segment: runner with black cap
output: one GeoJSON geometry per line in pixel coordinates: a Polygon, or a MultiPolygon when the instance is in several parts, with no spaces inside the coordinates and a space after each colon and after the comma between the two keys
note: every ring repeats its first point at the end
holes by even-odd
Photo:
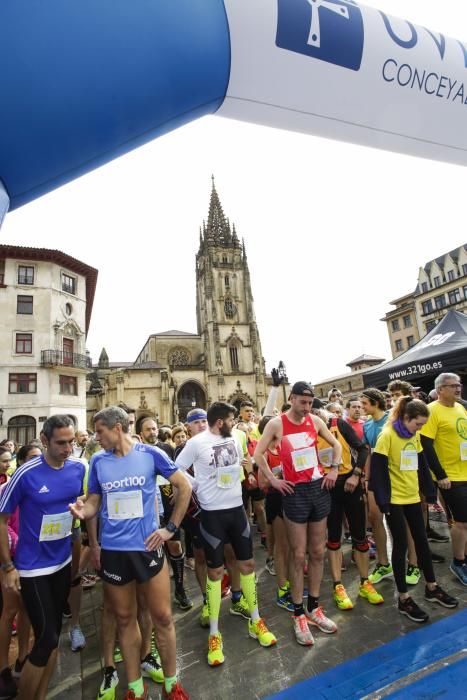
{"type": "Polygon", "coordinates": [[[255,451],[254,459],[271,486],[282,493],[284,518],[291,551],[291,590],[294,607],[293,622],[296,639],[299,644],[310,646],[315,642],[307,624],[314,624],[322,631],[329,634],[337,631],[336,624],[326,617],[319,603],[320,586],[322,581],[327,517],[330,511],[331,501],[329,491],[335,484],[342,455],[341,445],[318,416],[310,414],[314,396],[311,386],[303,380],[293,385],[289,399],[291,406],[287,412],[269,421],[255,451]],[[268,465],[266,455],[270,445],[278,442],[283,471],[283,479],[276,478],[268,465]],[[333,449],[329,473],[325,474],[319,460],[317,448],[318,435],[322,436],[333,449]],[[303,607],[303,574],[306,552],[309,552],[308,579],[309,592],[307,606],[303,607]]]}

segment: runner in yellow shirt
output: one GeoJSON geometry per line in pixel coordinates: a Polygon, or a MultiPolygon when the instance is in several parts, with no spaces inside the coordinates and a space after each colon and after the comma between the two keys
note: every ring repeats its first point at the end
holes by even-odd
{"type": "Polygon", "coordinates": [[[421,432],[423,447],[430,467],[436,478],[438,485],[442,490],[445,502],[451,512],[454,523],[451,530],[453,557],[450,569],[463,585],[467,587],[467,566],[466,562],[467,546],[467,411],[458,401],[461,396],[462,385],[458,375],[444,372],[435,379],[435,388],[439,399],[429,405],[429,419],[421,432]]]}

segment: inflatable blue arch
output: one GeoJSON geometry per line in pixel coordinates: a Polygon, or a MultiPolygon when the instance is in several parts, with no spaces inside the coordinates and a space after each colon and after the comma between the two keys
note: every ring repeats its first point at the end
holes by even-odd
{"type": "Polygon", "coordinates": [[[467,46],[460,42],[348,0],[65,0],[1,0],[0,11],[1,108],[0,113],[0,181],[3,185],[0,210],[14,209],[92,169],[172,129],[209,113],[221,115],[461,164],[467,161],[467,131],[465,126],[467,46]]]}

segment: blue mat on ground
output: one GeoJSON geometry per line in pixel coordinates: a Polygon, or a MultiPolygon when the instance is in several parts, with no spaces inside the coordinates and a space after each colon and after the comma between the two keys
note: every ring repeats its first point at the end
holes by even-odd
{"type": "MultiPolygon", "coordinates": [[[[270,697],[269,700],[344,700],[357,700],[394,682],[459,652],[467,647],[467,609],[401,637],[319,675],[297,684],[270,697]]],[[[408,688],[393,693],[390,697],[399,698],[438,698],[449,697],[443,690],[449,687],[449,696],[453,697],[452,693],[458,690],[457,697],[467,697],[467,660],[458,661],[415,682],[408,688]]]]}

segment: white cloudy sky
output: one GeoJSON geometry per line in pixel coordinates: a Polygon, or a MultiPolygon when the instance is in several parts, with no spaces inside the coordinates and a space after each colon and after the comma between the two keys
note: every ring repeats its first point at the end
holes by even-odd
{"type": "MultiPolygon", "coordinates": [[[[345,363],[364,352],[390,358],[386,327],[379,320],[389,307],[388,302],[415,287],[420,264],[466,242],[465,221],[466,171],[461,167],[427,161],[209,116],[168,135],[8,215],[1,233],[3,242],[60,249],[99,269],[99,280],[87,345],[94,359],[105,345],[111,360],[134,360],[149,334],[173,328],[196,332],[194,255],[198,247],[198,227],[207,214],[212,172],[226,213],[246,241],[262,344],[268,370],[281,358],[286,364],[290,379],[307,378],[315,382],[346,370],[345,363]]],[[[467,3],[456,0],[409,2],[402,0],[371,0],[365,3],[460,39],[467,38],[467,3]]]]}

